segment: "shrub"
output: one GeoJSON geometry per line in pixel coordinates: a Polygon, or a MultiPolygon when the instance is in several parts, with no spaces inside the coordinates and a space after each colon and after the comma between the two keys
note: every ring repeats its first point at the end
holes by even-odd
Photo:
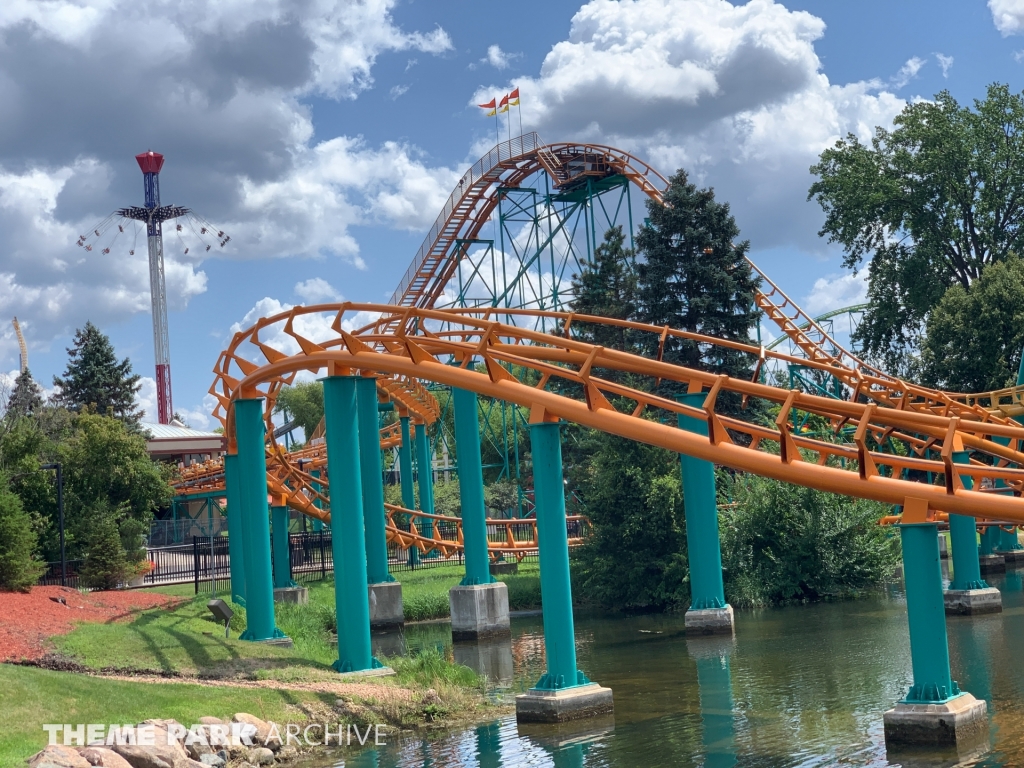
{"type": "Polygon", "coordinates": [[[113,515],[98,511],[90,515],[89,528],[85,538],[84,562],[81,573],[81,579],[84,586],[94,589],[104,590],[116,588],[130,577],[133,567],[126,556],[116,520],[113,515]]]}
{"type": "Polygon", "coordinates": [[[796,486],[775,480],[751,475],[738,475],[731,483],[731,496],[736,504],[719,514],[726,596],[730,603],[739,606],[768,605],[848,597],[889,580],[900,557],[899,542],[892,529],[880,527],[877,521],[890,511],[887,505],[796,486]]]}

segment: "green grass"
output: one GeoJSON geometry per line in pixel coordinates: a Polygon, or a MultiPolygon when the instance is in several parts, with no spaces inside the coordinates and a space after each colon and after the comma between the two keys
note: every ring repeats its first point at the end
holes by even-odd
{"type": "Polygon", "coordinates": [[[311,704],[332,705],[336,695],[304,691],[228,688],[175,683],[159,684],[121,681],[0,664],[0,688],[3,692],[3,705],[0,709],[0,768],[23,766],[26,758],[46,745],[46,734],[42,729],[43,723],[135,723],[151,717],[172,718],[191,725],[202,716],[230,717],[236,712],[246,712],[279,722],[294,722],[301,719],[303,710],[311,704]]]}

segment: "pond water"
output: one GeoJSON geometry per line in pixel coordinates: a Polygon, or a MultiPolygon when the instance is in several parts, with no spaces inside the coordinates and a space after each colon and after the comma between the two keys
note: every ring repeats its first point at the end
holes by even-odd
{"type": "MultiPolygon", "coordinates": [[[[881,714],[903,696],[911,680],[904,595],[898,586],[868,600],[736,613],[736,639],[685,638],[682,615],[614,616],[578,615],[576,625],[579,666],[595,681],[614,689],[615,716],[566,726],[517,726],[514,715],[459,732],[406,736],[382,747],[320,758],[320,766],[511,768],[521,766],[629,767],[642,766],[883,766],[1024,765],[1024,667],[1015,653],[1024,645],[1024,591],[1021,574],[1012,572],[988,580],[1003,591],[1004,613],[980,617],[951,617],[947,622],[953,675],[962,689],[988,701],[991,726],[990,742],[967,753],[945,752],[885,753],[881,714]]],[[[541,616],[513,618],[511,642],[454,647],[455,658],[487,674],[503,696],[530,688],[544,670],[541,616]]],[[[439,644],[452,653],[448,624],[409,626],[403,641],[410,650],[439,644]]]]}

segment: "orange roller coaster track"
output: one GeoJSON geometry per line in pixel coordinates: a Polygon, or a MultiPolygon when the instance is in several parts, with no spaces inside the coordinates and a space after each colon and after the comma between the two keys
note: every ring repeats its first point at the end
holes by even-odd
{"type": "MultiPolygon", "coordinates": [[[[379,328],[352,334],[341,330],[336,339],[301,345],[302,352],[291,356],[272,349],[266,364],[245,372],[233,370],[234,360],[251,358],[254,349],[269,349],[260,339],[260,330],[326,307],[291,309],[237,335],[219,361],[214,389],[227,409],[236,398],[266,397],[297,371],[373,372],[459,387],[530,409],[533,420],[559,418],[737,469],[805,486],[898,505],[914,498],[916,510],[960,513],[1017,524],[1024,523],[1024,500],[980,489],[999,480],[1017,492],[1024,487],[1023,469],[979,463],[954,466],[952,454],[971,443],[984,453],[1023,465],[1024,427],[926,411],[880,407],[877,403],[836,400],[708,373],[494,321],[490,315],[511,310],[431,310],[349,303],[334,306],[338,329],[346,312],[380,312],[379,328]],[[718,396],[727,392],[779,405],[781,411],[773,427],[753,424],[716,412],[718,396]],[[796,433],[788,420],[794,408],[823,417],[838,429],[849,425],[856,431],[852,444],[837,443],[796,433]],[[894,433],[922,437],[939,457],[893,455],[875,450],[877,442],[894,433]],[[652,393],[658,380],[684,383],[689,391],[708,391],[704,410],[692,408],[652,393]],[[645,417],[645,413],[669,415],[681,413],[708,421],[708,438],[645,417]],[[629,372],[645,383],[632,388],[598,376],[601,371],[629,372]],[[938,479],[937,485],[902,478],[907,472],[938,479]],[[977,490],[966,490],[960,477],[971,477],[977,490]],[[1012,447],[998,446],[993,437],[1007,439],[1012,447]],[[559,380],[558,393],[547,387],[559,380]]],[[[727,344],[709,337],[629,323],[635,330],[661,336],[667,333],[709,344],[727,344]]],[[[566,329],[574,319],[594,323],[614,322],[601,318],[549,312],[546,316],[561,320],[566,329]]],[[[755,346],[728,344],[753,354],[769,354],[782,360],[797,360],[781,353],[763,353],[755,346]]],[[[517,314],[537,316],[537,311],[519,310],[517,314]]]]}

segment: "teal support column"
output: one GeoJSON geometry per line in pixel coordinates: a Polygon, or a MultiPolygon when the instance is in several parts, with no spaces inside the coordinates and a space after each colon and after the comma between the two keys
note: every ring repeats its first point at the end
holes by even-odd
{"type": "MultiPolygon", "coordinates": [[[[981,578],[975,517],[956,514],[949,514],[950,541],[952,549],[953,577],[949,586],[950,590],[969,590],[986,589],[990,586],[981,578]]],[[[965,451],[953,452],[952,458],[954,463],[965,464],[969,463],[969,453],[965,451]]],[[[965,488],[969,490],[973,488],[972,478],[962,474],[961,479],[965,488]]]]}
{"type": "Polygon", "coordinates": [[[937,537],[937,525],[933,523],[900,525],[913,675],[913,684],[903,701],[908,704],[929,703],[942,703],[960,695],[961,691],[951,677],[947,639],[946,623],[937,537]]]}
{"type": "Polygon", "coordinates": [[[980,539],[979,551],[981,555],[995,555],[1001,541],[1000,531],[999,527],[993,525],[986,528],[980,539]]]}
{"type": "Polygon", "coordinates": [[[369,607],[361,474],[356,381],[359,377],[347,376],[330,376],[323,379],[328,471],[331,482],[332,548],[333,555],[338,637],[338,659],[333,666],[337,672],[364,671],[382,666],[371,654],[369,607]]]}
{"type": "Polygon", "coordinates": [[[534,688],[542,690],[557,690],[591,683],[577,667],[568,547],[559,423],[544,422],[530,425],[530,436],[533,460],[542,598],[542,608],[547,671],[534,688]]]}
{"type": "Polygon", "coordinates": [[[388,571],[388,562],[378,416],[376,377],[361,376],[356,379],[360,464],[365,542],[366,578],[372,584],[395,581],[388,571]]]}
{"type": "MultiPolygon", "coordinates": [[[[431,458],[426,426],[425,424],[416,424],[415,429],[415,440],[417,464],[417,475],[421,510],[429,514],[434,514],[434,503],[431,458]]],[[[429,518],[420,518],[420,534],[428,538],[432,537],[433,521],[429,518]]],[[[436,551],[432,550],[428,553],[428,557],[437,557],[436,551]]]]}
{"type": "MultiPolygon", "coordinates": [[[[685,510],[687,542],[691,587],[691,610],[721,609],[726,607],[722,573],[714,467],[712,463],[684,455],[680,455],[685,510]]],[[[677,423],[681,429],[706,436],[708,432],[706,421],[679,414],[677,423]]],[[[680,402],[691,407],[702,408],[706,397],[706,393],[687,393],[676,397],[680,402]]]]}
{"type": "MultiPolygon", "coordinates": [[[[400,415],[400,422],[402,442],[399,451],[401,489],[402,493],[403,505],[406,509],[412,510],[416,508],[413,481],[413,443],[410,428],[410,420],[408,415],[400,415]]],[[[415,547],[409,550],[409,557],[408,561],[411,566],[419,563],[419,551],[415,547]]],[[[410,530],[414,530],[414,517],[409,514],[407,522],[410,526],[410,530]]]]}
{"type": "MultiPolygon", "coordinates": [[[[313,519],[313,531],[317,532],[321,531],[325,528],[325,524],[320,519],[313,519]]],[[[322,485],[318,482],[315,482],[311,485],[316,492],[322,492],[322,485]]],[[[311,476],[319,480],[321,474],[320,470],[312,470],[310,473],[311,476]]],[[[318,497],[314,501],[314,506],[319,509],[323,509],[323,503],[318,497]]]]}
{"type": "Polygon", "coordinates": [[[271,530],[273,554],[273,584],[275,589],[286,589],[298,586],[292,579],[290,559],[289,534],[290,511],[287,506],[276,506],[271,508],[271,530]]]}
{"type": "Polygon", "coordinates": [[[238,454],[226,454],[224,458],[225,486],[227,501],[228,539],[231,588],[231,601],[238,605],[245,606],[245,561],[242,516],[239,482],[238,454]]]}
{"type": "Polygon", "coordinates": [[[704,768],[731,768],[737,764],[733,703],[731,692],[731,677],[729,654],[708,653],[699,655],[696,660],[701,716],[703,726],[702,739],[705,757],[703,764],[704,768]]]}
{"type": "Polygon", "coordinates": [[[458,453],[458,470],[465,558],[465,576],[460,585],[467,586],[492,583],[496,580],[490,575],[483,482],[481,448],[476,393],[453,387],[453,394],[456,444],[458,453]]]}
{"type": "Polygon", "coordinates": [[[263,641],[284,638],[284,634],[276,627],[271,561],[263,413],[264,399],[239,399],[234,402],[236,439],[238,450],[238,480],[241,500],[242,526],[245,554],[246,588],[246,611],[247,627],[240,640],[263,641]]]}

